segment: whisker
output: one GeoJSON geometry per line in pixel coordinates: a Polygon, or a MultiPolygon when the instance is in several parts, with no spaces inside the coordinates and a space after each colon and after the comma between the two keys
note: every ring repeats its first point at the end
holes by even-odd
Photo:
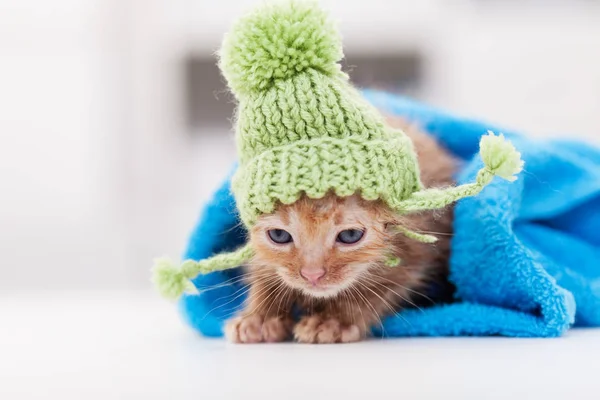
{"type": "Polygon", "coordinates": [[[245,273],[240,274],[220,283],[213,285],[203,285],[197,286],[197,289],[203,291],[207,290],[221,287],[234,284],[244,280],[253,275],[259,277],[269,276],[272,273],[269,271],[258,273],[250,271],[245,273]]]}
{"type": "Polygon", "coordinates": [[[385,305],[394,313],[398,312],[397,311],[389,302],[372,289],[358,278],[356,282],[364,288],[368,290],[380,299],[383,303],[385,305]]]}
{"type": "MultiPolygon", "coordinates": [[[[220,297],[214,300],[211,304],[212,305],[217,302],[221,300],[226,299],[229,297],[234,296],[240,291],[245,289],[249,287],[251,285],[244,285],[235,292],[232,294],[220,297]]],[[[270,274],[265,274],[264,276],[260,276],[258,280],[257,278],[253,283],[261,283],[269,280],[270,274]]]]}
{"type": "Polygon", "coordinates": [[[245,280],[249,274],[245,274],[244,276],[240,276],[232,278],[219,284],[213,285],[206,285],[198,286],[197,289],[198,293],[202,293],[228,286],[234,285],[245,280]]]}
{"type": "Polygon", "coordinates": [[[412,327],[412,324],[403,316],[402,316],[400,311],[394,308],[390,305],[388,301],[387,301],[373,290],[367,286],[367,285],[360,281],[360,277],[356,282],[374,294],[391,310],[394,316],[399,316],[408,324],[412,327]]]}
{"type": "MultiPolygon", "coordinates": [[[[225,298],[230,297],[243,290],[245,290],[244,291],[236,296],[232,299],[225,303],[215,307],[207,312],[203,317],[201,320],[205,319],[209,314],[226,305],[231,303],[237,299],[238,298],[247,293],[251,288],[250,284],[240,289],[233,294],[233,295],[227,296],[222,297],[221,299],[225,298]]],[[[265,282],[268,286],[266,288],[262,288],[262,290],[258,293],[260,293],[269,288],[275,283],[277,283],[278,276],[274,276],[272,280],[265,282]]]]}
{"type": "Polygon", "coordinates": [[[280,282],[280,284],[275,290],[275,297],[271,302],[265,314],[265,316],[268,316],[270,310],[277,299],[283,292],[286,288],[286,285],[282,282],[280,282]]]}
{"type": "Polygon", "coordinates": [[[338,299],[341,301],[344,308],[345,308],[346,314],[351,316],[352,318],[352,322],[354,325],[354,315],[355,314],[351,313],[351,310],[348,297],[346,291],[341,291],[338,296],[342,298],[338,299]]]}
{"type": "MultiPolygon", "coordinates": [[[[293,290],[289,287],[287,287],[285,292],[283,296],[281,298],[278,305],[278,312],[281,312],[282,310],[282,307],[281,308],[282,302],[287,301],[287,298],[290,293],[293,290]]],[[[287,313],[287,309],[284,309],[283,311],[286,311],[287,313]]]]}
{"type": "Polygon", "coordinates": [[[384,277],[383,276],[379,276],[379,278],[384,279],[387,281],[392,283],[402,288],[403,289],[420,296],[424,298],[430,302],[433,305],[437,304],[434,300],[424,294],[412,289],[392,280],[384,277]]]}
{"type": "Polygon", "coordinates": [[[348,300],[346,296],[346,292],[341,292],[337,294],[336,299],[338,301],[341,303],[341,307],[347,315],[350,315],[350,309],[348,308],[348,304],[346,301],[348,300]]]}
{"type": "MultiPolygon", "coordinates": [[[[231,303],[241,296],[246,294],[250,291],[250,287],[245,287],[239,290],[244,290],[243,292],[239,294],[234,298],[227,302],[223,304],[221,304],[215,307],[210,310],[202,317],[201,321],[203,320],[209,315],[213,312],[220,308],[225,306],[231,303]]],[[[237,305],[236,307],[232,307],[237,310],[237,305]]],[[[230,309],[225,309],[226,312],[230,309]]]]}
{"type": "Polygon", "coordinates": [[[382,331],[385,335],[385,329],[383,325],[383,323],[379,315],[375,309],[365,296],[357,289],[355,287],[351,287],[359,296],[365,303],[373,312],[373,314],[379,321],[382,331]]]}
{"type": "Polygon", "coordinates": [[[260,309],[263,304],[270,298],[271,298],[276,291],[282,286],[283,282],[279,279],[275,282],[276,286],[271,285],[269,289],[271,291],[257,306],[253,307],[253,311],[248,315],[253,315],[257,313],[260,309]]]}
{"type": "MultiPolygon", "coordinates": [[[[361,315],[361,318],[363,322],[363,326],[365,330],[369,330],[370,328],[370,324],[366,318],[363,312],[362,307],[359,305],[358,300],[354,294],[353,292],[353,298],[355,299],[357,306],[358,307],[359,307],[359,311],[361,315]]],[[[382,330],[384,329],[383,326],[382,322],[380,320],[380,324],[382,328],[382,330]]]]}
{"type": "MultiPolygon", "coordinates": [[[[258,282],[267,286],[259,289],[256,295],[259,295],[272,287],[276,280],[274,276],[273,279],[265,279],[269,277],[263,276],[258,282]]],[[[242,293],[241,293],[229,302],[221,305],[222,306],[226,305],[230,303],[239,297],[248,293],[252,289],[251,285],[246,285],[241,289],[247,289],[242,293]]],[[[234,310],[230,316],[234,314],[239,308],[239,306],[235,306],[224,310],[225,311],[229,311],[234,310]]],[[[208,312],[209,313],[219,308],[219,306],[208,312]]],[[[233,295],[222,297],[225,298],[232,296],[233,295]]],[[[240,291],[238,290],[236,293],[240,291]]]]}
{"type": "Polygon", "coordinates": [[[409,299],[401,295],[392,289],[382,283],[375,280],[367,276],[363,276],[363,278],[368,280],[370,282],[378,285],[390,291],[396,295],[404,301],[408,303],[422,312],[424,312],[424,310],[416,304],[409,299]]]}
{"type": "Polygon", "coordinates": [[[230,307],[226,309],[223,310],[224,315],[223,319],[226,320],[230,318],[236,314],[239,311],[239,307],[237,306],[233,306],[235,307],[230,307]]]}
{"type": "Polygon", "coordinates": [[[362,309],[359,304],[354,293],[350,292],[349,293],[348,292],[349,298],[351,294],[351,298],[356,304],[357,308],[358,308],[361,315],[361,318],[363,322],[363,326],[366,331],[369,327],[365,319],[362,309]]]}
{"type": "Polygon", "coordinates": [[[244,224],[241,221],[239,222],[228,229],[220,232],[220,234],[224,234],[229,233],[238,228],[242,226],[244,224]]]}
{"type": "MultiPolygon", "coordinates": [[[[259,290],[253,295],[257,297],[262,295],[279,287],[280,283],[279,279],[276,278],[265,283],[265,286],[259,289],[259,290]]],[[[257,309],[261,306],[264,301],[264,300],[257,306],[253,307],[253,310],[257,309]]],[[[256,312],[252,311],[249,315],[252,315],[256,312]]],[[[272,291],[267,298],[271,295],[272,295],[272,291]]]]}

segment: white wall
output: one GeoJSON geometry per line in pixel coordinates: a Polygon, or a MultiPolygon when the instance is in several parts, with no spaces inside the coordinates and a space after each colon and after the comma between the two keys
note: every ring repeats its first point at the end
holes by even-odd
{"type": "Polygon", "coordinates": [[[58,287],[80,284],[93,286],[125,281],[126,272],[123,247],[120,193],[123,155],[122,137],[127,134],[130,98],[127,73],[127,48],[125,19],[127,15],[117,1],[85,0],[64,0],[48,2],[24,0],[0,2],[0,174],[2,185],[0,191],[0,288],[29,287],[33,288],[58,287]]]}
{"type": "Polygon", "coordinates": [[[581,1],[546,1],[542,7],[538,1],[508,2],[491,2],[489,7],[467,7],[472,2],[462,2],[463,6],[446,7],[444,13],[447,23],[440,26],[438,41],[434,44],[430,85],[432,101],[458,112],[494,121],[539,136],[569,136],[600,143],[600,40],[600,3],[581,1]],[[524,5],[516,11],[514,5],[519,3],[524,5]]]}

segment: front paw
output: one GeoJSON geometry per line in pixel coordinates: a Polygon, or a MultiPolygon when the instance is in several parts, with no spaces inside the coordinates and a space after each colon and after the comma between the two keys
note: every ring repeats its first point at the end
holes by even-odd
{"type": "Polygon", "coordinates": [[[294,337],[298,342],[307,343],[342,343],[355,342],[359,341],[366,336],[366,332],[357,325],[351,324],[343,324],[336,318],[326,318],[316,315],[312,316],[305,316],[297,323],[294,329],[294,337]]]}
{"type": "Polygon", "coordinates": [[[287,340],[291,335],[291,327],[292,323],[290,319],[279,317],[273,317],[265,318],[259,315],[250,315],[244,316],[242,315],[227,322],[225,329],[225,336],[230,342],[237,343],[279,342],[287,340]]]}

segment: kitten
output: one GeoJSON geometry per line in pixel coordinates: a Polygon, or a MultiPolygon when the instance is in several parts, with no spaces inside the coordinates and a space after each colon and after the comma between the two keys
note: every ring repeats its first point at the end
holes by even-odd
{"type": "MultiPolygon", "coordinates": [[[[238,316],[228,322],[225,329],[228,340],[239,343],[276,342],[293,338],[299,342],[312,343],[333,343],[358,341],[366,337],[372,327],[380,324],[383,317],[394,314],[406,307],[417,307],[427,299],[429,290],[433,285],[444,287],[441,297],[450,297],[452,289],[447,280],[450,236],[452,232],[452,210],[422,212],[414,215],[398,216],[381,201],[366,201],[356,195],[344,199],[331,194],[321,199],[302,198],[293,204],[279,206],[273,214],[262,216],[250,232],[250,240],[256,254],[249,266],[249,292],[245,307],[238,316]],[[398,225],[417,231],[436,235],[439,240],[434,244],[426,244],[408,238],[396,229],[398,225]],[[392,268],[385,263],[392,257],[400,259],[400,265],[392,268]]],[[[427,188],[453,185],[452,177],[456,167],[456,160],[431,137],[399,119],[390,117],[387,123],[406,132],[412,139],[419,158],[422,182],[427,188]]]]}

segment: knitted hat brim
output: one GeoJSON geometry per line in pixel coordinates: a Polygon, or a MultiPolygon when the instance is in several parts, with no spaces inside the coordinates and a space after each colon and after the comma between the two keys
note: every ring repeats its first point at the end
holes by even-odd
{"type": "Polygon", "coordinates": [[[356,193],[366,200],[374,200],[381,199],[389,204],[392,208],[412,193],[421,189],[418,168],[412,149],[412,142],[403,134],[395,138],[384,140],[366,140],[360,137],[335,138],[327,137],[296,141],[289,145],[271,148],[261,153],[236,172],[232,181],[232,187],[242,221],[248,226],[252,226],[260,215],[272,213],[278,204],[292,204],[305,194],[310,198],[323,198],[330,190],[340,197],[347,197],[356,193]]]}

